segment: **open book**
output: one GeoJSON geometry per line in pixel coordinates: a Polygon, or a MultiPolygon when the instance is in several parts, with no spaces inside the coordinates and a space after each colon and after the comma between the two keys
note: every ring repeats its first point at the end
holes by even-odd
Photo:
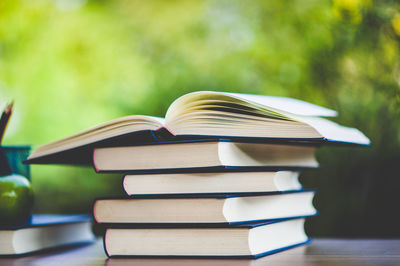
{"type": "Polygon", "coordinates": [[[336,112],[332,110],[296,99],[280,97],[206,91],[200,91],[184,95],[175,100],[170,106],[164,118],[140,115],[136,115],[119,118],[59,140],[38,147],[28,158],[28,163],[90,163],[93,148],[102,146],[130,145],[163,141],[175,141],[191,139],[224,138],[239,141],[262,141],[268,140],[291,141],[308,141],[318,143],[326,141],[368,145],[371,141],[357,129],[342,126],[323,118],[336,116],[336,112]]]}

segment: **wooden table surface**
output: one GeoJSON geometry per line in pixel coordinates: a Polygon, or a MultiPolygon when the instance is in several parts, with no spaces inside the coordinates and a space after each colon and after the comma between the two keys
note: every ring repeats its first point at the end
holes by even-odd
{"type": "Polygon", "coordinates": [[[206,265],[239,266],[249,265],[253,266],[266,265],[386,265],[400,265],[400,240],[388,240],[368,239],[358,240],[336,239],[314,239],[309,245],[299,247],[255,260],[244,260],[220,259],[216,260],[206,259],[153,259],[123,258],[108,259],[104,253],[101,240],[94,244],[90,245],[59,250],[21,257],[14,258],[6,257],[0,257],[0,265],[50,265],[54,266],[67,265],[104,265],[111,266],[134,265],[195,265],[206,265]]]}

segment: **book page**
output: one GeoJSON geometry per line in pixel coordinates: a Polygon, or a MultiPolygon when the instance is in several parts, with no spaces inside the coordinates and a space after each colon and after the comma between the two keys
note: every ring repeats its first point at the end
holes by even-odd
{"type": "Polygon", "coordinates": [[[221,92],[207,91],[198,91],[181,96],[172,103],[168,109],[165,117],[167,126],[174,123],[178,119],[184,115],[195,113],[201,109],[208,109],[225,107],[232,109],[238,108],[244,111],[248,111],[279,119],[283,119],[285,120],[292,115],[301,116],[335,116],[337,115],[336,111],[299,100],[285,97],[269,96],[221,92]]]}
{"type": "Polygon", "coordinates": [[[161,117],[149,116],[147,116],[147,117],[156,121],[161,125],[164,125],[165,123],[165,119],[161,117]]]}
{"type": "Polygon", "coordinates": [[[355,128],[353,128],[342,126],[336,123],[326,119],[315,117],[297,117],[296,119],[300,121],[304,122],[310,125],[318,131],[325,138],[331,141],[343,142],[356,144],[369,145],[370,141],[362,132],[355,128]]]}
{"type": "Polygon", "coordinates": [[[38,157],[44,156],[90,144],[97,142],[106,140],[114,137],[136,132],[146,130],[156,130],[160,128],[164,125],[164,118],[141,115],[135,115],[123,117],[109,121],[88,129],[69,136],[40,146],[35,149],[27,159],[31,160],[38,157]]]}
{"type": "Polygon", "coordinates": [[[228,95],[242,99],[246,101],[254,102],[261,105],[286,112],[298,115],[307,116],[316,116],[333,117],[337,116],[337,112],[333,110],[320,106],[313,104],[300,100],[292,98],[275,96],[269,96],[248,94],[234,93],[225,93],[228,95]]]}

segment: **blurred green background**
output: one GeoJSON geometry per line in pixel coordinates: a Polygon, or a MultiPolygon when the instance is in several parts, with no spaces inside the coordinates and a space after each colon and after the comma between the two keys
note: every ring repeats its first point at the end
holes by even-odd
{"type": "MultiPolygon", "coordinates": [[[[324,147],[318,151],[317,156],[322,166],[320,170],[303,172],[301,180],[306,186],[317,188],[318,192],[314,204],[321,214],[308,222],[307,229],[312,236],[381,237],[400,237],[398,208],[400,184],[399,166],[400,162],[400,5],[395,1],[341,0],[329,1],[314,0],[268,1],[158,1],[12,0],[1,0],[0,5],[0,100],[15,99],[15,110],[4,143],[40,145],[120,116],[138,114],[162,116],[173,100],[186,93],[198,90],[211,90],[276,95],[295,97],[338,110],[340,115],[335,120],[345,125],[360,128],[373,142],[370,148],[338,147],[324,147]]],[[[32,170],[36,212],[90,212],[94,197],[122,195],[120,175],[95,174],[92,168],[33,165],[32,170]]]]}

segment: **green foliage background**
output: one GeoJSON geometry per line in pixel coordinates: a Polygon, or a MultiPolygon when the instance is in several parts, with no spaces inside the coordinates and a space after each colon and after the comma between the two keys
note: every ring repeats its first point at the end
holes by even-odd
{"type": "MultiPolygon", "coordinates": [[[[163,115],[171,102],[183,94],[198,90],[212,90],[290,96],[339,110],[338,122],[359,128],[373,141],[371,148],[337,147],[323,147],[317,155],[323,169],[303,173],[302,180],[306,187],[315,187],[319,190],[314,203],[321,214],[307,223],[307,231],[314,236],[372,236],[389,237],[400,236],[399,219],[395,212],[399,200],[400,178],[398,168],[400,156],[400,85],[400,5],[394,1],[342,0],[326,1],[317,0],[265,1],[260,0],[242,1],[158,1],[12,0],[1,0],[0,5],[0,95],[2,99],[15,99],[15,110],[4,144],[43,144],[116,117],[133,114],[163,115]]],[[[92,202],[95,197],[121,194],[121,176],[95,174],[92,169],[61,166],[32,166],[32,175],[36,198],[36,212],[90,212],[92,202]]]]}

